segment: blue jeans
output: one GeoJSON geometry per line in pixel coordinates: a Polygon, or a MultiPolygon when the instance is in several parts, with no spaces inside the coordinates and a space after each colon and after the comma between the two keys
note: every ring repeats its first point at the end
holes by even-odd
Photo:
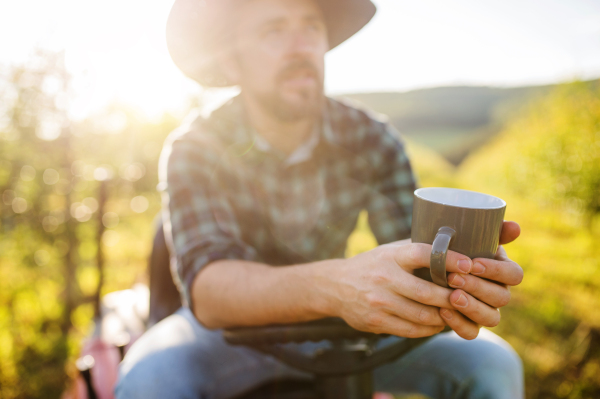
{"type": "MultiPolygon", "coordinates": [[[[230,346],[224,340],[220,331],[205,329],[187,308],[182,308],[150,329],[131,347],[120,367],[119,378],[115,392],[117,398],[228,398],[242,393],[269,381],[280,378],[310,378],[309,374],[293,369],[270,356],[245,347],[230,346]]],[[[508,343],[488,330],[482,329],[478,338],[472,341],[465,341],[452,332],[440,334],[396,361],[382,366],[374,370],[375,390],[397,394],[418,393],[434,398],[467,398],[518,399],[524,397],[523,370],[521,360],[508,343]]],[[[325,343],[297,344],[299,350],[310,351],[325,343]]],[[[399,339],[391,337],[385,340],[399,339]]]]}

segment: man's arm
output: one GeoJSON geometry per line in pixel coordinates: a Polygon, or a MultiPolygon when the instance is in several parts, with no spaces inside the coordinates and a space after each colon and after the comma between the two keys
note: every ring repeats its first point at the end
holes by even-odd
{"type": "MultiPolygon", "coordinates": [[[[414,269],[428,266],[432,246],[425,244],[410,244],[406,241],[384,245],[349,259],[338,259],[284,267],[272,267],[254,262],[231,260],[222,260],[211,263],[196,275],[192,290],[193,309],[197,318],[209,328],[224,328],[234,326],[301,322],[330,316],[341,317],[353,327],[361,330],[407,337],[427,336],[438,332],[447,324],[463,338],[472,339],[478,335],[479,325],[493,327],[500,322],[500,314],[496,308],[488,305],[505,306],[509,301],[508,285],[518,285],[522,279],[522,268],[501,255],[498,260],[483,260],[488,267],[486,276],[507,283],[500,285],[469,275],[474,263],[465,256],[452,251],[448,252],[446,264],[450,282],[459,273],[468,281],[463,290],[443,288],[412,275],[414,269]],[[462,293],[467,299],[467,304],[463,306],[459,299],[462,293]]],[[[518,237],[518,225],[507,221],[502,238],[504,244],[518,237]]],[[[501,247],[498,254],[506,254],[501,247]]]]}
{"type": "MultiPolygon", "coordinates": [[[[373,250],[349,259],[330,260],[286,267],[274,267],[247,261],[223,260],[213,262],[199,272],[194,281],[192,290],[193,310],[199,321],[210,328],[224,328],[234,326],[300,322],[329,316],[341,317],[352,326],[360,330],[410,337],[428,336],[441,331],[447,323],[460,335],[469,339],[476,338],[479,326],[463,317],[454,317],[449,323],[440,317],[438,308],[455,309],[449,298],[454,290],[441,287],[412,275],[414,269],[428,266],[431,249],[431,245],[397,242],[378,247],[373,250]]],[[[450,251],[447,257],[447,271],[464,273],[472,268],[472,262],[466,256],[450,251]]],[[[481,312],[480,308],[475,308],[479,314],[468,314],[476,323],[488,326],[496,325],[500,319],[496,309],[481,312]]],[[[472,305],[480,305],[480,301],[474,300],[472,305]]]]}
{"type": "Polygon", "coordinates": [[[237,326],[301,322],[326,317],[330,314],[326,299],[320,294],[323,281],[322,272],[334,268],[338,260],[330,260],[301,265],[282,267],[272,267],[261,263],[239,260],[219,260],[209,264],[200,271],[193,282],[192,291],[193,311],[199,321],[209,328],[219,328],[237,326]]]}

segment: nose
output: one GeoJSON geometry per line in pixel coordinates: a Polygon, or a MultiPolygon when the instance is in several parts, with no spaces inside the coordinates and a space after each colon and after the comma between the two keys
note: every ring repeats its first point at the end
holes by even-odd
{"type": "Polygon", "coordinates": [[[297,29],[292,32],[288,49],[292,53],[299,54],[306,54],[314,52],[316,47],[316,42],[314,38],[304,29],[297,29]]]}

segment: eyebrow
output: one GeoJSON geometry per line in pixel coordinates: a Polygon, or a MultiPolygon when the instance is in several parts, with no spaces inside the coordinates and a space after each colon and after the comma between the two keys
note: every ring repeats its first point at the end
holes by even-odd
{"type": "Polygon", "coordinates": [[[309,15],[304,17],[303,19],[307,21],[316,21],[325,22],[324,18],[320,15],[316,14],[311,14],[309,15]]]}
{"type": "Polygon", "coordinates": [[[286,19],[282,17],[278,17],[280,18],[274,18],[263,22],[259,24],[259,28],[271,25],[274,25],[284,23],[286,19]]]}
{"type": "MultiPolygon", "coordinates": [[[[263,23],[259,24],[259,28],[267,27],[267,26],[280,24],[285,22],[287,18],[283,17],[278,17],[268,20],[264,21],[263,23]]],[[[319,21],[324,23],[324,19],[320,16],[317,14],[310,14],[301,18],[305,21],[319,21]]]]}

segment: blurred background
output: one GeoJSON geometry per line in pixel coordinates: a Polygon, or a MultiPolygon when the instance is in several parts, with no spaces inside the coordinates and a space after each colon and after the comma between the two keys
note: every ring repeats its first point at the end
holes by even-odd
{"type": "MultiPolygon", "coordinates": [[[[327,55],[326,90],[329,95],[349,98],[386,115],[404,136],[421,186],[443,186],[465,188],[499,196],[508,202],[507,218],[521,223],[522,238],[506,247],[510,256],[525,268],[525,281],[513,290],[513,301],[503,311],[502,323],[493,330],[511,343],[525,362],[527,398],[600,398],[600,21],[600,3],[594,0],[481,2],[474,0],[374,0],[380,11],[363,31],[327,55]]],[[[205,90],[183,76],[172,63],[165,48],[164,25],[173,0],[108,0],[101,2],[74,0],[0,2],[0,319],[0,398],[58,398],[72,382],[82,342],[94,329],[102,295],[147,283],[146,265],[161,199],[157,194],[157,162],[163,140],[192,109],[207,114],[236,90],[205,90]]],[[[363,213],[349,241],[348,257],[376,246],[363,213]]]]}

